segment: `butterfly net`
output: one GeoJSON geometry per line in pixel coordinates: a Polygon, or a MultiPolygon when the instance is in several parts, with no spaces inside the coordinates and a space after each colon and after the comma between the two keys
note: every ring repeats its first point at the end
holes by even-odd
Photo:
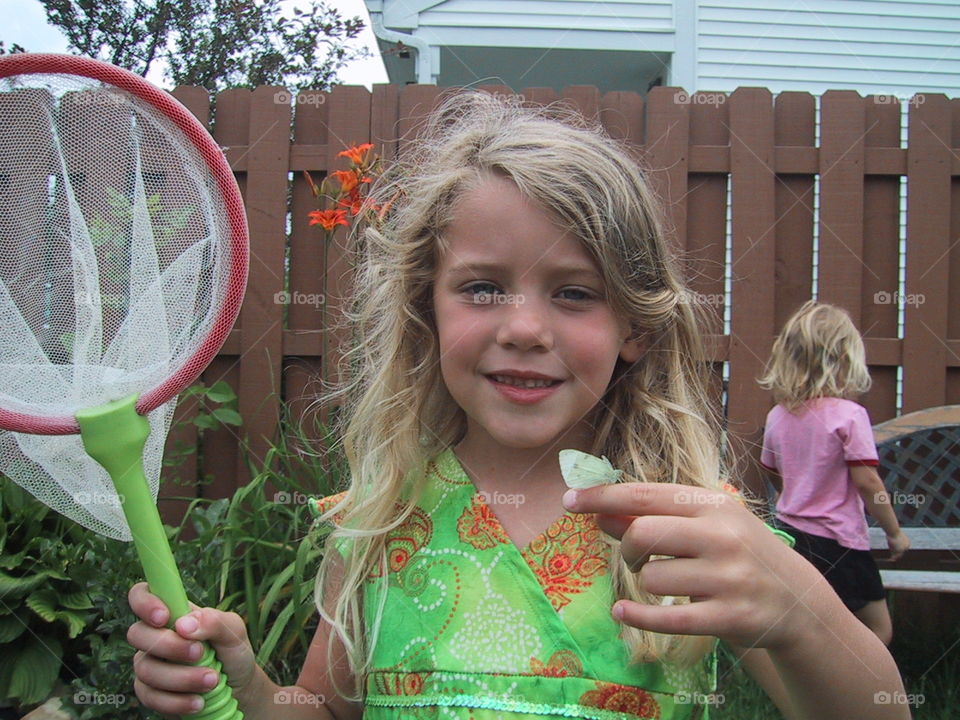
{"type": "Polygon", "coordinates": [[[49,428],[71,422],[74,413],[137,393],[153,402],[137,409],[147,414],[151,428],[144,454],[144,470],[156,499],[163,447],[175,407],[176,377],[194,379],[201,369],[190,365],[222,314],[224,298],[238,289],[230,268],[230,227],[217,180],[188,134],[146,101],[126,90],[79,75],[27,74],[0,79],[0,297],[0,410],[27,423],[29,432],[0,430],[0,471],[55,510],[108,537],[131,540],[115,488],[105,470],[85,453],[80,436],[49,428]]]}

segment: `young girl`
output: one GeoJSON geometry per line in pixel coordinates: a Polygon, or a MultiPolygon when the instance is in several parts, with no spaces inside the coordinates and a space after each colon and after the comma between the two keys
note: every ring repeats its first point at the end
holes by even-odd
{"type": "Polygon", "coordinates": [[[731,645],[789,718],[905,718],[906,707],[873,702],[903,692],[896,667],[883,645],[847,611],[822,577],[719,483],[719,431],[708,408],[701,339],[684,286],[668,251],[647,181],[626,148],[558,111],[539,110],[479,93],[462,93],[436,110],[420,143],[409,146],[375,195],[384,219],[358,242],[352,337],[363,339],[344,359],[352,369],[341,432],[353,482],[347,492],[321,502],[325,520],[336,522],[316,585],[322,621],[296,686],[279,688],[256,665],[239,616],[200,608],[167,629],[168,611],[138,583],[129,599],[141,621],[131,627],[139,699],[164,713],[191,713],[217,678],[212,671],[175,664],[198,658],[202,639],[214,645],[247,718],[400,718],[705,718],[710,705],[725,699],[713,689],[715,637],[731,645]],[[565,494],[557,453],[567,447],[607,457],[631,481],[565,494]]]}
{"type": "Polygon", "coordinates": [[[877,470],[878,457],[867,409],[849,399],[867,391],[871,383],[860,336],[845,310],[809,300],[788,321],[774,345],[768,371],[760,383],[773,392],[778,405],[769,412],[765,426],[761,463],[769,470],[780,493],[777,502],[777,520],[796,540],[796,549],[822,572],[847,607],[888,645],[893,634],[879,571],[871,555],[864,505],[885,531],[892,560],[901,557],[911,544],[899,526],[877,470]]]}

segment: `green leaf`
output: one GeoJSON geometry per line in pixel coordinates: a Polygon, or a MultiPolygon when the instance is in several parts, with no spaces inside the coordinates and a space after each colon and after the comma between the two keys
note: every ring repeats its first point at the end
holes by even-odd
{"type": "Polygon", "coordinates": [[[77,592],[60,594],[59,599],[59,603],[62,607],[70,609],[79,610],[89,609],[94,607],[88,594],[82,590],[77,592]]]}
{"type": "Polygon", "coordinates": [[[230,408],[221,407],[213,410],[212,415],[222,423],[232,425],[238,426],[242,425],[242,417],[237,411],[230,408]]]}
{"type": "Polygon", "coordinates": [[[30,636],[16,658],[8,692],[9,697],[19,699],[22,705],[34,704],[40,702],[48,697],[57,678],[62,656],[62,647],[55,638],[48,636],[30,636]]]}
{"type": "Polygon", "coordinates": [[[45,582],[52,573],[48,569],[35,574],[23,577],[18,577],[12,576],[0,571],[0,601],[8,597],[17,597],[27,593],[45,582]]]}
{"type": "Polygon", "coordinates": [[[212,430],[217,428],[218,424],[209,414],[203,413],[198,413],[191,421],[198,427],[202,429],[212,430]]]}
{"type": "MultiPolygon", "coordinates": [[[[20,636],[27,627],[26,622],[16,614],[4,615],[0,617],[0,644],[4,643],[8,643],[20,636]]],[[[0,656],[7,657],[8,650],[0,651],[0,656]]],[[[0,693],[1,698],[3,693],[0,693]]]]}
{"type": "Polygon", "coordinates": [[[47,589],[43,589],[32,593],[26,599],[25,604],[42,619],[48,622],[52,622],[56,620],[57,612],[56,605],[57,599],[55,593],[51,590],[47,589]]]}
{"type": "Polygon", "coordinates": [[[204,393],[211,401],[219,403],[229,403],[236,400],[237,396],[232,387],[225,381],[222,380],[217,382],[204,393]]]}

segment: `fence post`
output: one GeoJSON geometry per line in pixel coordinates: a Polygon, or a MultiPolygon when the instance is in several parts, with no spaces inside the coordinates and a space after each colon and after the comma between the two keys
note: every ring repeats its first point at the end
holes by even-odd
{"type": "Polygon", "coordinates": [[[897,299],[904,303],[903,413],[944,404],[946,394],[946,343],[950,237],[951,165],[951,109],[945,95],[914,96],[924,102],[911,102],[908,132],[908,199],[905,296],[897,299]]]}
{"type": "Polygon", "coordinates": [[[774,124],[771,92],[764,88],[739,88],[730,97],[730,123],[732,202],[732,298],[730,352],[730,372],[728,390],[728,419],[731,438],[738,441],[733,447],[735,455],[748,460],[743,469],[743,480],[756,492],[762,492],[761,480],[756,464],[762,439],[760,430],[769,406],[766,393],[755,383],[769,355],[774,331],[775,223],[774,124]]]}

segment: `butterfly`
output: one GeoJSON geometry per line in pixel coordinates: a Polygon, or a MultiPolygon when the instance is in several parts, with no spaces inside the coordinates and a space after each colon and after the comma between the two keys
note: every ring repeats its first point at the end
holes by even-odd
{"type": "Polygon", "coordinates": [[[584,489],[599,485],[616,483],[623,471],[615,469],[605,456],[598,457],[573,449],[566,449],[559,452],[559,461],[562,475],[567,486],[574,489],[584,489]]]}

